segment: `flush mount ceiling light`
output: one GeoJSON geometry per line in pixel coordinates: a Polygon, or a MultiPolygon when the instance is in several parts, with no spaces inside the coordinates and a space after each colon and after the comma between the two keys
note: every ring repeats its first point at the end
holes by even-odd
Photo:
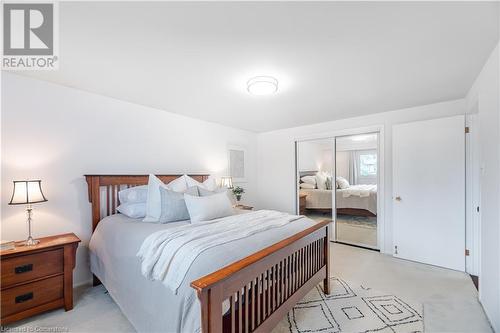
{"type": "Polygon", "coordinates": [[[258,76],[254,77],[247,81],[247,89],[250,94],[255,95],[270,95],[276,93],[278,89],[278,81],[276,78],[268,76],[258,76]]]}

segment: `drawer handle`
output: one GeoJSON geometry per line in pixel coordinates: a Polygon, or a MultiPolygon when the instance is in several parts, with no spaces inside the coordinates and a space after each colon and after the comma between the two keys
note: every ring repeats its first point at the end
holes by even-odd
{"type": "Polygon", "coordinates": [[[25,294],[17,296],[15,299],[15,303],[22,303],[27,301],[33,299],[33,292],[30,292],[25,294]]]}
{"type": "Polygon", "coordinates": [[[18,274],[19,274],[31,271],[33,270],[33,264],[26,264],[21,266],[15,267],[15,273],[18,274]]]}

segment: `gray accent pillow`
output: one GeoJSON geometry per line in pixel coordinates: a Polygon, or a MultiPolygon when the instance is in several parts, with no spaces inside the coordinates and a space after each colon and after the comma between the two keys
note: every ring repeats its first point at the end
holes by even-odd
{"type": "Polygon", "coordinates": [[[187,209],[184,197],[184,193],[195,196],[199,196],[198,189],[196,186],[193,186],[188,188],[185,192],[177,192],[167,189],[163,187],[160,187],[161,205],[161,213],[158,223],[165,223],[178,221],[185,220],[189,220],[189,213],[187,209]]]}

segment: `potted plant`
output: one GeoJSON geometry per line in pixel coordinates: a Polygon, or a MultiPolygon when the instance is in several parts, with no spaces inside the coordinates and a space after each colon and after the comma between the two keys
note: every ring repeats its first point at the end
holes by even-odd
{"type": "Polygon", "coordinates": [[[237,201],[239,202],[241,200],[243,192],[244,194],[245,192],[245,191],[242,187],[238,186],[237,186],[233,188],[232,191],[235,196],[237,201]]]}

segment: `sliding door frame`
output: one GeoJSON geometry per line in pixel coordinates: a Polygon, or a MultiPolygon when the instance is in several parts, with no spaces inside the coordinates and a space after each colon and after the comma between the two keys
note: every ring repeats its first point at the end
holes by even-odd
{"type": "MultiPolygon", "coordinates": [[[[367,134],[374,133],[378,133],[378,152],[377,197],[377,246],[380,250],[380,252],[392,255],[393,253],[392,249],[393,245],[391,240],[392,236],[392,228],[388,225],[385,214],[386,198],[385,175],[385,130],[384,125],[374,125],[374,126],[340,129],[322,133],[305,135],[294,138],[295,156],[295,201],[296,213],[299,214],[299,185],[298,150],[298,144],[305,141],[324,140],[332,139],[333,143],[334,167],[334,172],[336,177],[336,137],[367,134]]],[[[333,212],[336,211],[335,195],[332,196],[332,229],[331,239],[336,239],[336,216],[333,212]]]]}

